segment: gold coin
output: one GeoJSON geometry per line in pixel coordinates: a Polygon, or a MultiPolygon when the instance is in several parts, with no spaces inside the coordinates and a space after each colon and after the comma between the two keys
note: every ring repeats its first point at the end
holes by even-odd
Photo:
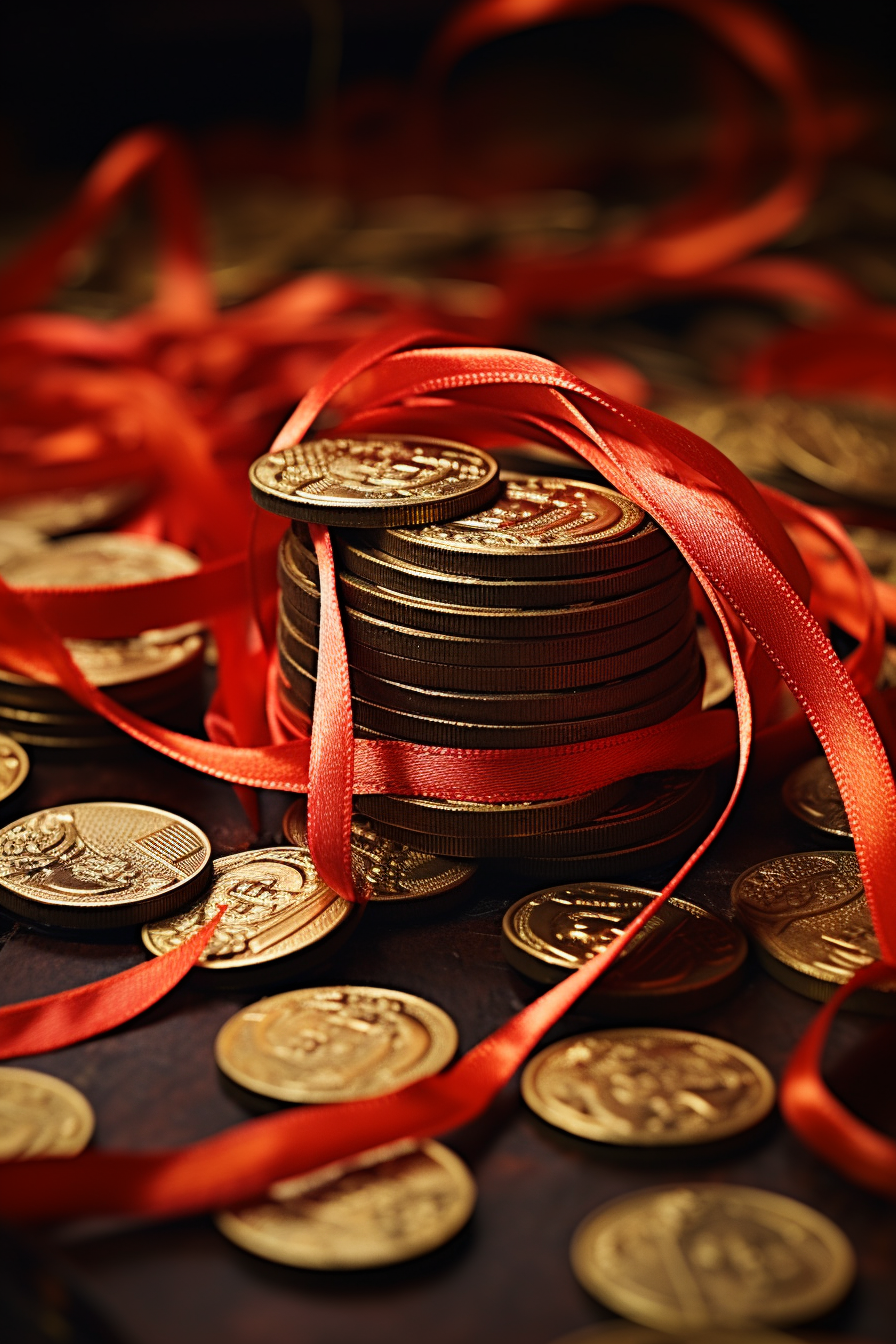
{"type": "Polygon", "coordinates": [[[782,796],[786,805],[797,818],[825,833],[847,838],[851,837],[849,822],[835,778],[826,758],[822,756],[814,758],[795,769],[788,777],[783,785],[782,796]]]}
{"type": "Polygon", "coordinates": [[[72,1086],[50,1075],[29,1069],[3,1066],[0,1070],[0,1161],[50,1157],[71,1157],[81,1152],[90,1141],[95,1123],[93,1110],[82,1093],[72,1086]]]}
{"type": "Polygon", "coordinates": [[[363,436],[310,440],[259,458],[252,464],[249,475],[253,497],[262,508],[293,518],[359,528],[425,523],[473,512],[489,504],[499,491],[497,462],[479,450],[463,444],[421,436],[363,436]]]}
{"type": "Polygon", "coordinates": [[[869,527],[849,527],[847,530],[853,543],[859,551],[872,574],[890,584],[896,584],[896,533],[869,527]]]}
{"type": "MultiPolygon", "coordinates": [[[[845,984],[858,969],[880,959],[880,950],[865,897],[857,856],[852,851],[822,851],[786,855],[759,863],[738,876],[731,890],[735,912],[754,939],[764,965],[787,985],[820,1001],[830,997],[838,985],[845,984]]],[[[846,1004],[856,1011],[896,1012],[896,978],[891,982],[853,994],[846,1004]]]]}
{"type": "Polygon", "coordinates": [[[228,906],[197,966],[207,972],[246,971],[309,950],[346,922],[360,907],[336,895],[319,877],[307,853],[289,845],[232,854],[214,861],[212,884],[200,901],[178,914],[144,926],[140,935],[149,952],[159,956],[181,945],[214,916],[220,904],[228,906]]]}
{"type": "MultiPolygon", "coordinates": [[[[588,1008],[606,1014],[647,1014],[652,1021],[671,1008],[690,1011],[719,1001],[736,986],[746,957],[747,943],[739,928],[674,895],[661,906],[589,992],[588,1008]]],[[[600,956],[657,892],[617,883],[588,881],[544,889],[521,899],[505,912],[502,927],[503,951],[512,966],[526,976],[548,984],[557,983],[596,955],[600,956]]]]}
{"type": "Polygon", "coordinates": [[[497,578],[533,578],[583,574],[635,564],[668,548],[668,537],[632,501],[608,487],[561,477],[533,476],[502,472],[499,497],[486,509],[451,521],[414,528],[379,529],[370,536],[370,543],[388,555],[437,571],[497,578]]]}
{"type": "Polygon", "coordinates": [[[855,1258],[848,1240],[832,1222],[810,1207],[779,1194],[760,1189],[711,1183],[652,1188],[611,1202],[587,1217],[575,1232],[571,1247],[572,1268],[581,1285],[603,1304],[638,1323],[671,1332],[757,1324],[786,1325],[817,1317],[841,1301],[855,1277],[855,1258]]]}
{"type": "MultiPolygon", "coordinates": [[[[555,1340],[552,1344],[805,1344],[805,1338],[802,1334],[799,1339],[792,1335],[761,1327],[725,1328],[670,1333],[651,1329],[625,1321],[616,1321],[584,1328],[555,1340]]],[[[826,1344],[852,1344],[844,1338],[825,1335],[826,1344]]],[[[819,1337],[816,1344],[823,1344],[819,1337]]]]}
{"type": "Polygon", "coordinates": [[[6,564],[22,555],[39,549],[46,544],[47,538],[44,533],[23,523],[4,520],[0,510],[0,573],[6,564]]]}
{"type": "MultiPolygon", "coordinates": [[[[352,864],[355,880],[360,887],[369,887],[369,900],[376,902],[400,902],[424,899],[451,891],[470,879],[477,870],[477,864],[461,860],[441,857],[405,846],[385,836],[374,821],[355,814],[352,819],[352,864]]],[[[306,802],[300,798],[287,810],[282,823],[285,837],[307,855],[306,802]]]]}
{"type": "Polygon", "coordinates": [[[177,909],[203,889],[211,874],[211,851],[208,839],[196,825],[174,814],[148,805],[117,802],[80,802],[30,814],[0,829],[0,903],[15,914],[60,928],[124,927],[177,909]]]}
{"type": "Polygon", "coordinates": [[[179,546],[134,535],[117,533],[96,533],[79,535],[50,543],[36,551],[19,557],[4,566],[4,578],[12,587],[89,587],[97,585],[124,585],[174,577],[195,572],[200,566],[199,559],[179,546]]]}
{"type": "Polygon", "coordinates": [[[707,710],[723,703],[734,691],[734,679],[728,664],[719,649],[710,631],[701,623],[697,627],[697,639],[705,670],[705,677],[701,709],[707,710]]]}
{"type": "Polygon", "coordinates": [[[634,1147],[679,1146],[711,1142],[740,1133],[764,1119],[774,1105],[775,1085],[766,1067],[746,1051],[725,1041],[689,1031],[645,1026],[615,1028],[571,1037],[549,1046],[528,1062],[521,1080],[522,1095],[528,1106],[551,1125],[591,1141],[634,1147]]]}
{"type": "Polygon", "coordinates": [[[363,986],[299,988],[252,1004],[231,1017],[220,1030],[214,1046],[218,1067],[239,1085],[262,1095],[296,1103],[335,1103],[386,1094],[441,1071],[455,1055],[458,1037],[454,1022],[442,1009],[410,993],[363,986]]]}
{"type": "Polygon", "coordinates": [[[6,734],[0,733],[0,801],[10,796],[24,781],[29,771],[30,765],[28,756],[20,744],[6,734]]]}
{"type": "Polygon", "coordinates": [[[375,821],[433,836],[484,840],[540,834],[565,826],[576,825],[600,815],[622,798],[627,790],[628,781],[620,781],[596,791],[575,797],[530,802],[486,803],[429,798],[404,797],[378,794],[356,796],[356,805],[375,821]]]}
{"type": "Polygon", "coordinates": [[[433,1141],[406,1142],[370,1152],[305,1176],[273,1185],[267,1201],[222,1213],[215,1219],[218,1229],[231,1241],[258,1256],[281,1263],[310,1269],[353,1270],[398,1263],[426,1254],[453,1238],[469,1220],[476,1202],[476,1185],[466,1165],[450,1150],[433,1141]]]}
{"type": "Polygon", "coordinates": [[[68,533],[82,532],[86,529],[108,525],[135,506],[146,495],[146,484],[139,481],[123,481],[87,489],[73,488],[8,498],[0,502],[0,517],[38,530],[49,535],[58,536],[68,533]]]}

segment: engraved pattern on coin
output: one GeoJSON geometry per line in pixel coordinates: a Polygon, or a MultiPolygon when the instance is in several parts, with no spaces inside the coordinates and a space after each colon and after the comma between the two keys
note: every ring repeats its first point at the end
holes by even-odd
{"type": "Polygon", "coordinates": [[[45,1157],[70,1157],[80,1153],[89,1143],[94,1127],[94,1114],[85,1097],[74,1087],[48,1074],[28,1069],[3,1066],[0,1070],[0,1161],[45,1157]]]}
{"type": "Polygon", "coordinates": [[[813,1318],[834,1306],[847,1291],[855,1275],[855,1259],[848,1241],[834,1224],[811,1208],[783,1196],[759,1189],[708,1183],[656,1188],[610,1202],[588,1217],[577,1230],[571,1248],[572,1267],[582,1286],[601,1302],[636,1322],[670,1331],[761,1323],[786,1324],[813,1318]]]}
{"type": "Polygon", "coordinates": [[[23,748],[13,739],[0,732],[0,801],[11,795],[24,781],[28,773],[30,765],[28,757],[23,748]]]}
{"type": "Polygon", "coordinates": [[[476,1186],[466,1165],[451,1151],[436,1142],[397,1144],[273,1187],[267,1202],[221,1213],[215,1221],[220,1231],[238,1246],[270,1260],[311,1269],[360,1269],[401,1262],[428,1253],[457,1234],[469,1219],[476,1201],[476,1186]]]}
{"type": "Polygon", "coordinates": [[[274,960],[313,945],[343,922],[356,907],[335,894],[319,877],[308,854],[290,846],[233,854],[214,861],[212,886],[198,903],[177,915],[145,926],[141,935],[145,946],[155,955],[161,955],[181,945],[213,917],[221,903],[228,906],[198,964],[208,970],[248,967],[274,960]]]}
{"type": "Polygon", "coordinates": [[[557,1043],[540,1052],[525,1068],[521,1089],[526,1103],[549,1124],[593,1141],[629,1146],[682,1145],[716,1141],[754,1126],[769,1113],[775,1097],[774,1083],[766,1068],[748,1052],[715,1038],[673,1029],[628,1027],[584,1034],[557,1043]]]}
{"type": "Polygon", "coordinates": [[[451,1018],[438,1007],[409,993],[359,986],[338,986],[294,990],[254,1003],[233,1016],[222,1027],[215,1042],[215,1056],[220,1069],[244,1088],[290,1102],[315,1103],[339,1102],[388,1093],[442,1070],[457,1049],[457,1031],[451,1018]]]}
{"type": "Polygon", "coordinates": [[[782,792],[783,800],[792,813],[801,820],[823,832],[847,838],[851,836],[849,822],[835,778],[825,757],[816,757],[795,769],[785,781],[782,792]]]}

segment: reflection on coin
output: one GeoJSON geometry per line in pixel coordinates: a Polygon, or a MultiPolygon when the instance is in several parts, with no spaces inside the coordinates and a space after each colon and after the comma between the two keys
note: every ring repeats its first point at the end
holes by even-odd
{"type": "Polygon", "coordinates": [[[28,773],[30,763],[26,753],[19,743],[5,734],[0,733],[0,801],[11,795],[24,781],[28,773]]]}
{"type": "MultiPolygon", "coordinates": [[[[755,940],[763,965],[782,982],[815,999],[829,998],[837,986],[846,983],[858,969],[880,959],[880,949],[866,901],[857,858],[852,851],[824,851],[785,855],[756,864],[738,877],[732,888],[732,898],[737,916],[755,940]]],[[[896,1011],[896,978],[879,986],[859,991],[845,1003],[851,1009],[887,1013],[896,1011]]]]}
{"type": "Polygon", "coordinates": [[[92,489],[73,488],[24,496],[14,496],[0,502],[0,518],[14,521],[54,536],[83,531],[88,528],[105,526],[133,507],[146,493],[145,483],[137,481],[109,483],[92,489]]]}
{"type": "Polygon", "coordinates": [[[487,455],[470,446],[422,436],[370,436],[310,440],[256,459],[249,472],[253,497],[264,509],[298,519],[360,528],[425,523],[474,512],[490,503],[499,490],[497,463],[487,455]]]}
{"type": "Polygon", "coordinates": [[[357,805],[379,822],[437,837],[480,837],[486,840],[497,837],[538,835],[560,827],[578,825],[599,816],[625,795],[627,780],[572,798],[529,802],[487,803],[378,794],[357,796],[357,805]]]}
{"type": "Polygon", "coordinates": [[[48,1074],[24,1068],[2,1067],[0,1071],[0,1162],[39,1157],[69,1157],[80,1153],[90,1141],[95,1123],[93,1110],[82,1093],[70,1085],[48,1074]]]}
{"type": "MultiPolygon", "coordinates": [[[[359,887],[369,886],[369,900],[376,902],[402,902],[423,899],[452,891],[470,878],[476,872],[477,864],[461,860],[441,857],[404,846],[382,834],[374,821],[356,814],[352,820],[352,863],[355,880],[359,887]]],[[[307,854],[306,804],[304,799],[299,799],[290,807],[283,819],[284,836],[307,854]]]]}
{"type": "Polygon", "coordinates": [[[458,1233],[472,1215],[477,1189],[468,1168],[452,1151],[433,1141],[399,1143],[272,1187],[268,1201],[219,1214],[215,1224],[232,1242],[266,1259],[310,1269],[361,1269],[402,1262],[436,1249],[458,1233]]]}
{"type": "Polygon", "coordinates": [[[439,1071],[454,1057],[458,1038],[454,1023],[442,1009],[410,993],[360,986],[296,989],[252,1004],[231,1017],[220,1030],[215,1043],[215,1058],[222,1071],[243,1087],[259,1094],[297,1103],[333,1103],[386,1094],[439,1071]]]}
{"type": "Polygon", "coordinates": [[[572,1268],[582,1286],[603,1304],[637,1322],[670,1332],[753,1324],[785,1325],[817,1317],[840,1301],[855,1278],[855,1260],[850,1243],[833,1223],[808,1206],[770,1191],[722,1184],[701,1183],[650,1189],[612,1201],[588,1216],[576,1231],[571,1246],[572,1268]]]}
{"type": "Polygon", "coordinates": [[[643,1147],[688,1145],[715,1141],[749,1129],[765,1117],[774,1103],[775,1087],[769,1071],[748,1052],[726,1042],[693,1032],[644,1026],[616,1028],[567,1038],[543,1050],[527,1064],[521,1083],[523,1099],[543,1120],[568,1132],[597,1142],[643,1147]]]}
{"type": "Polygon", "coordinates": [[[32,813],[0,829],[0,903],[13,913],[46,925],[67,928],[124,927],[177,910],[203,889],[211,874],[211,851],[208,839],[193,822],[149,805],[115,802],[81,802],[32,813]]]}
{"type": "MultiPolygon", "coordinates": [[[[737,985],[748,947],[739,928],[674,895],[661,906],[588,994],[588,1010],[615,1015],[661,1017],[667,1006],[690,1011],[719,1001],[737,985]]],[[[525,975],[545,983],[556,983],[607,948],[656,892],[615,883],[583,882],[544,889],[522,899],[507,910],[502,927],[504,952],[511,964],[525,975]]]]}
{"type": "Polygon", "coordinates": [[[212,884],[201,900],[178,915],[144,926],[141,935],[145,946],[155,955],[161,955],[181,945],[213,917],[221,903],[228,907],[197,965],[205,971],[241,970],[275,961],[312,947],[345,922],[358,907],[336,895],[319,877],[307,853],[290,846],[235,853],[215,861],[212,884]]]}
{"type": "Polygon", "coordinates": [[[88,587],[96,585],[124,585],[174,577],[195,572],[201,565],[196,557],[179,546],[134,535],[117,533],[98,533],[81,535],[50,543],[38,550],[16,558],[4,566],[4,578],[13,587],[88,587]]]}
{"type": "Polygon", "coordinates": [[[782,796],[786,805],[797,818],[825,833],[847,838],[852,837],[848,819],[832,770],[824,756],[814,758],[795,769],[788,777],[783,785],[782,796]]]}
{"type": "Polygon", "coordinates": [[[701,709],[706,710],[723,703],[734,692],[734,680],[730,669],[711,633],[704,625],[700,624],[697,628],[697,639],[705,670],[705,678],[701,709]]]}

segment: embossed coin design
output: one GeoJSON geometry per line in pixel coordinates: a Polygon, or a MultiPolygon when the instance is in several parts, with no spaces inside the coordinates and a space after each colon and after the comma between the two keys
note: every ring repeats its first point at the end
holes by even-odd
{"type": "Polygon", "coordinates": [[[584,1288],[605,1305],[636,1322],[671,1332],[753,1324],[784,1325],[812,1319],[838,1304],[855,1277],[855,1257],[847,1239],[833,1223],[808,1206],[770,1191],[732,1185],[695,1183],[649,1189],[608,1203],[586,1218],[573,1236],[571,1256],[573,1271],[584,1288]]]}
{"type": "Polygon", "coordinates": [[[222,1071],[241,1086],[259,1094],[297,1103],[330,1103],[383,1095],[442,1070],[455,1054],[458,1038],[455,1024],[442,1009],[412,994],[358,985],[296,989],[252,1004],[231,1017],[220,1030],[215,1043],[215,1058],[222,1071]]]}
{"type": "MultiPolygon", "coordinates": [[[[672,1006],[679,1011],[692,1011],[716,1003],[734,990],[740,980],[747,951],[746,939],[737,927],[674,895],[657,911],[587,995],[588,1010],[602,1015],[654,1020],[672,1006]]],[[[510,964],[521,973],[543,983],[557,983],[604,950],[657,893],[641,888],[607,882],[583,882],[546,888],[521,899],[506,911],[502,927],[503,950],[510,964]]]]}
{"type": "Polygon", "coordinates": [[[231,854],[215,861],[212,884],[201,900],[179,914],[145,926],[142,931],[143,944],[155,955],[162,955],[180,945],[212,918],[221,903],[228,907],[198,963],[200,970],[219,973],[230,971],[244,972],[313,949],[361,909],[335,894],[319,877],[307,852],[288,846],[231,854]]]}
{"type": "Polygon", "coordinates": [[[783,800],[791,812],[800,820],[820,831],[840,837],[851,838],[851,832],[847,815],[832,771],[825,757],[816,757],[795,769],[786,779],[782,791],[783,800]]]}
{"type": "Polygon", "coordinates": [[[255,460],[249,471],[253,499],[264,509],[298,519],[359,528],[427,523],[473,512],[489,504],[499,491],[498,466],[491,457],[470,446],[422,436],[359,436],[306,441],[255,460]]]}
{"type": "Polygon", "coordinates": [[[142,804],[115,802],[81,802],[32,813],[0,829],[0,904],[17,915],[44,925],[70,929],[126,927],[180,908],[205,887],[211,875],[211,851],[207,836],[191,822],[161,809],[142,804]]]}
{"type": "MultiPolygon", "coordinates": [[[[758,954],[765,968],[789,987],[823,1002],[861,967],[880,959],[880,950],[867,905],[856,855],[850,851],[823,851],[785,855],[759,863],[738,876],[731,890],[736,914],[755,940],[758,954]]],[[[860,990],[846,1001],[845,1008],[889,1014],[896,1012],[896,978],[877,987],[860,990]]]]}
{"type": "Polygon", "coordinates": [[[20,744],[7,735],[0,733],[0,801],[8,797],[17,790],[24,781],[29,771],[30,765],[28,756],[20,744]]]}
{"type": "Polygon", "coordinates": [[[75,1156],[88,1145],[94,1129],[94,1113],[86,1098],[74,1087],[50,1075],[29,1069],[3,1066],[0,1070],[0,1162],[33,1158],[75,1156]]]}
{"type": "Polygon", "coordinates": [[[677,1146],[717,1141],[753,1127],[769,1113],[775,1098],[774,1082],[765,1066],[744,1050],[718,1039],[688,1031],[644,1026],[618,1028],[579,1035],[556,1043],[536,1055],[527,1065],[521,1080],[522,1095],[528,1106],[551,1125],[596,1142],[638,1147],[677,1146]]]}
{"type": "Polygon", "coordinates": [[[274,1185],[267,1201],[218,1214],[216,1225],[225,1236],[244,1249],[269,1260],[309,1269],[343,1270],[362,1269],[402,1262],[431,1252],[456,1235],[469,1220],[476,1202],[476,1187],[472,1175],[459,1157],[439,1143],[427,1141],[420,1143],[407,1142],[380,1149],[302,1177],[274,1185]]]}

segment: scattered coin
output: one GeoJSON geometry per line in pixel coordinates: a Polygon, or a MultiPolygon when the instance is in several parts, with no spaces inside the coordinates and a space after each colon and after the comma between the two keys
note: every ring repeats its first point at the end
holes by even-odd
{"type": "Polygon", "coordinates": [[[826,758],[822,756],[814,758],[795,769],[787,778],[782,789],[783,800],[792,813],[800,820],[825,833],[846,838],[852,837],[849,822],[835,778],[826,758]]]}
{"type": "Polygon", "coordinates": [[[608,1203],[586,1218],[574,1235],[571,1248],[572,1269],[583,1287],[605,1305],[636,1322],[670,1332],[753,1325],[785,1325],[815,1318],[838,1304],[855,1277],[855,1258],[849,1242],[836,1226],[812,1208],[774,1192],[731,1185],[697,1183],[649,1189],[608,1203]]]}
{"type": "MultiPolygon", "coordinates": [[[[866,901],[857,857],[852,851],[822,851],[787,855],[764,861],[741,873],[731,889],[736,914],[755,941],[762,964],[783,983],[812,998],[824,1001],[860,968],[880,959],[880,950],[866,901]]],[[[856,1011],[896,1013],[896,978],[891,982],[855,993],[844,1005],[856,1011]]]]}
{"type": "Polygon", "coordinates": [[[319,877],[308,854],[290,845],[231,854],[215,861],[211,886],[200,900],[179,914],[144,926],[141,937],[146,948],[155,955],[162,955],[183,943],[211,919],[222,903],[227,909],[197,965],[202,971],[218,973],[264,967],[274,974],[284,974],[283,958],[320,950],[322,941],[360,912],[360,907],[336,895],[319,877]]]}
{"type": "Polygon", "coordinates": [[[3,1066],[0,1070],[0,1162],[34,1158],[75,1156],[87,1146],[93,1133],[95,1122],[93,1110],[82,1093],[69,1084],[47,1074],[29,1069],[3,1066]]]}
{"type": "Polygon", "coordinates": [[[426,1254],[455,1236],[469,1220],[476,1202],[476,1185],[466,1165],[450,1150],[432,1140],[420,1143],[404,1142],[272,1187],[268,1201],[219,1214],[215,1224],[232,1242],[263,1258],[309,1269],[352,1270],[397,1263],[426,1254]]]}
{"type": "MultiPolygon", "coordinates": [[[[612,967],[602,975],[588,995],[587,1008],[607,1015],[646,1016],[651,1020],[663,1017],[668,1010],[692,1011],[719,1001],[737,986],[748,949],[741,930],[695,905],[672,895],[635,936],[612,967]]],[[[544,983],[556,983],[605,950],[657,893],[640,888],[608,882],[581,882],[538,891],[513,904],[505,914],[502,927],[503,948],[509,963],[523,974],[544,983]]]]}
{"type": "Polygon", "coordinates": [[[746,1051],[719,1039],[688,1031],[644,1026],[615,1028],[568,1038],[544,1049],[528,1063],[521,1079],[522,1096],[531,1109],[550,1124],[591,1141],[637,1147],[676,1146],[713,1142],[751,1128],[767,1116],[774,1103],[775,1085],[766,1067],[746,1051]]]}
{"type": "Polygon", "coordinates": [[[0,733],[0,801],[10,796],[24,782],[30,767],[28,756],[20,744],[6,734],[0,733]]]}
{"type": "Polygon", "coordinates": [[[118,533],[97,533],[65,538],[13,559],[4,568],[4,578],[13,587],[88,587],[96,585],[122,585],[174,577],[195,572],[200,566],[199,559],[179,546],[134,535],[118,533]]]}
{"type": "Polygon", "coordinates": [[[91,489],[74,488],[10,497],[0,502],[0,519],[6,519],[54,536],[85,531],[89,528],[107,526],[141,501],[146,494],[146,483],[141,481],[114,482],[91,489]]]}
{"type": "Polygon", "coordinates": [[[371,436],[310,440],[256,459],[249,472],[253,497],[264,509],[298,519],[360,528],[425,523],[457,516],[487,506],[499,491],[498,466],[491,457],[470,446],[421,436],[371,436]]]}
{"type": "Polygon", "coordinates": [[[454,1022],[442,1009],[412,994],[361,985],[296,989],[253,1004],[234,1015],[222,1027],[215,1042],[215,1057],[219,1068],[239,1085],[262,1095],[296,1103],[334,1103],[387,1094],[442,1070],[455,1054],[458,1038],[454,1022]]]}
{"type": "Polygon", "coordinates": [[[134,925],[147,918],[157,918],[184,905],[203,889],[211,876],[211,851],[208,839],[200,829],[182,817],[148,805],[117,802],[80,802],[32,813],[0,829],[0,905],[26,919],[61,928],[106,928],[134,925]]]}

